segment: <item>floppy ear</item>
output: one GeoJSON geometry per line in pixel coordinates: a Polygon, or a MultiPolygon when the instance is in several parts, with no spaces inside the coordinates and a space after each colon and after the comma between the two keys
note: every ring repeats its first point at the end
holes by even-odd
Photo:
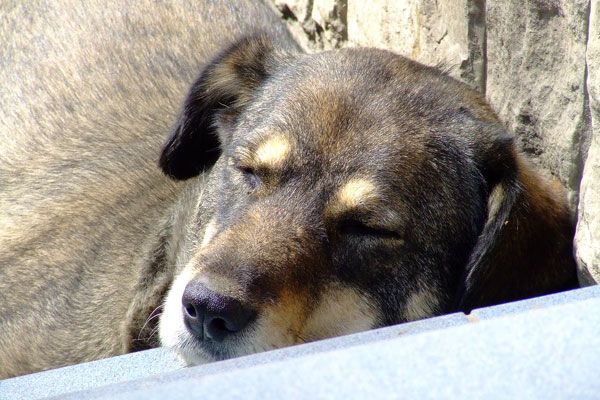
{"type": "Polygon", "coordinates": [[[475,146],[475,159],[489,187],[488,213],[487,220],[467,264],[458,294],[458,309],[467,312],[471,309],[569,289],[577,286],[576,267],[573,255],[572,244],[574,229],[562,189],[558,187],[552,187],[535,174],[516,151],[511,137],[500,127],[488,122],[481,122],[480,139],[475,146]]]}
{"type": "Polygon", "coordinates": [[[235,117],[252,97],[254,92],[270,74],[275,66],[276,52],[268,35],[261,34],[243,38],[225,50],[212,61],[206,65],[190,89],[174,128],[164,146],[159,162],[159,166],[165,174],[176,180],[183,180],[196,176],[214,164],[221,154],[221,143],[215,128],[215,117],[226,109],[228,115],[235,117]]]}

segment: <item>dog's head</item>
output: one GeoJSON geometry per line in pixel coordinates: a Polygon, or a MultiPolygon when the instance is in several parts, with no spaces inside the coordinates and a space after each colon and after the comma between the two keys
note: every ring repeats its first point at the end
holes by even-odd
{"type": "MultiPolygon", "coordinates": [[[[484,101],[472,90],[436,70],[383,50],[349,49],[312,55],[280,53],[267,37],[257,36],[240,40],[207,65],[191,89],[176,127],[164,148],[160,163],[163,172],[176,179],[194,178],[196,198],[188,202],[184,243],[177,244],[180,269],[166,300],[160,324],[161,343],[174,348],[189,363],[221,359],[503,301],[561,288],[568,274],[550,271],[542,277],[536,274],[548,267],[529,266],[531,258],[542,252],[562,254],[564,244],[544,243],[523,261],[520,246],[530,246],[519,236],[536,228],[511,219],[521,202],[563,215],[562,205],[544,194],[533,200],[524,195],[522,169],[511,139],[484,101]],[[497,254],[505,246],[509,255],[497,254]]],[[[557,222],[556,231],[570,228],[557,222]]],[[[556,233],[542,224],[548,236],[556,233]]]]}

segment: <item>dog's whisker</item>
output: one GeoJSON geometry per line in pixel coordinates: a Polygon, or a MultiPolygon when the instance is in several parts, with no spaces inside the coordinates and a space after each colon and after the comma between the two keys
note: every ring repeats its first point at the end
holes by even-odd
{"type": "Polygon", "coordinates": [[[159,318],[162,313],[162,304],[158,306],[149,314],[149,315],[140,329],[136,340],[140,340],[142,333],[148,324],[152,321],[158,318],[159,318]]]}
{"type": "Polygon", "coordinates": [[[158,326],[153,329],[152,330],[149,335],[146,339],[146,340],[150,340],[151,339],[158,333],[159,329],[159,327],[158,326]]]}

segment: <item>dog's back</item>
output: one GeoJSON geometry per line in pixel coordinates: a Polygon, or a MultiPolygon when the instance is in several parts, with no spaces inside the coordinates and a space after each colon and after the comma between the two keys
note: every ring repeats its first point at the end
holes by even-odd
{"type": "Polygon", "coordinates": [[[0,103],[0,377],[117,354],[128,348],[122,337],[128,329],[122,325],[134,295],[133,287],[139,284],[142,260],[151,250],[147,238],[159,234],[157,224],[180,189],[165,177],[156,166],[161,145],[175,118],[178,104],[200,67],[224,45],[253,29],[263,29],[283,38],[282,43],[294,44],[268,7],[254,0],[225,6],[219,2],[120,2],[16,1],[2,4],[0,63],[2,80],[0,103]]]}

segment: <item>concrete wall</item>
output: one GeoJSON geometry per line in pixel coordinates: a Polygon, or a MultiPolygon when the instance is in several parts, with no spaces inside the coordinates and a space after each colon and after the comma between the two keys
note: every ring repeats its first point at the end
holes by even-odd
{"type": "Polygon", "coordinates": [[[348,46],[372,46],[389,49],[430,65],[443,65],[452,75],[484,93],[507,127],[516,134],[520,147],[540,170],[555,177],[566,187],[574,218],[579,217],[575,243],[582,284],[600,282],[600,0],[271,0],[307,50],[316,51],[348,46]]]}

